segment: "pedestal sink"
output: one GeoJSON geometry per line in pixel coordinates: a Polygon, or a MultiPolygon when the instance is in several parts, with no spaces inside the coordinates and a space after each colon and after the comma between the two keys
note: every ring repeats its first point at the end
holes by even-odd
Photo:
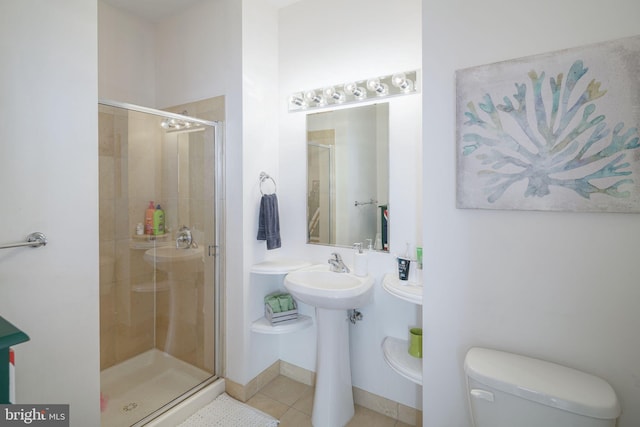
{"type": "Polygon", "coordinates": [[[316,382],[312,418],[313,427],[336,427],[346,425],[354,414],[354,410],[350,364],[348,317],[346,310],[363,307],[371,302],[373,293],[373,277],[359,277],[349,273],[331,272],[328,264],[318,264],[289,273],[285,278],[285,287],[297,301],[316,306],[317,335],[317,355],[316,382]]]}
{"type": "Polygon", "coordinates": [[[164,246],[147,250],[144,255],[145,261],[163,271],[176,274],[189,273],[194,273],[204,271],[203,250],[201,247],[191,248],[177,248],[174,246],[164,246]]]}
{"type": "MultiPolygon", "coordinates": [[[[195,286],[198,273],[204,271],[204,252],[201,247],[181,248],[177,248],[174,246],[164,246],[150,249],[146,251],[143,257],[146,262],[152,265],[156,268],[167,273],[167,280],[169,287],[169,317],[167,333],[167,337],[165,343],[165,351],[171,354],[177,354],[178,346],[176,338],[177,321],[180,308],[183,304],[181,300],[185,292],[180,292],[177,288],[182,285],[183,286],[190,285],[195,286]]],[[[193,322],[195,326],[195,318],[193,322]]]]}

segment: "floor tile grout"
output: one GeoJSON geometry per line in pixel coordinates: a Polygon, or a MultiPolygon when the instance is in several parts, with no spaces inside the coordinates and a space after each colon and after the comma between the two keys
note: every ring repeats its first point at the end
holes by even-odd
{"type": "MultiPolygon", "coordinates": [[[[313,400],[313,387],[298,382],[282,375],[279,375],[260,390],[250,399],[245,403],[280,420],[280,427],[297,427],[312,426],[311,419],[313,400]]],[[[356,414],[346,426],[351,427],[369,427],[373,425],[383,427],[403,427],[408,425],[397,420],[363,407],[356,405],[356,414]]]]}

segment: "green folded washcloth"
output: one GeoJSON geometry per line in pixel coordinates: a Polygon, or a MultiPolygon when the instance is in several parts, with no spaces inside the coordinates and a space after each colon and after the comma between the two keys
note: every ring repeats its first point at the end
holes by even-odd
{"type": "Polygon", "coordinates": [[[280,312],[293,310],[295,308],[294,304],[293,299],[289,293],[276,292],[265,296],[264,300],[265,304],[268,304],[271,308],[273,313],[278,313],[280,312]]]}
{"type": "Polygon", "coordinates": [[[265,299],[265,303],[269,305],[271,308],[273,313],[278,313],[282,310],[281,309],[280,303],[277,297],[273,296],[265,299]]]}
{"type": "Polygon", "coordinates": [[[283,295],[280,295],[278,298],[280,306],[282,311],[287,311],[292,310],[294,309],[293,302],[291,295],[287,294],[283,295]]]}

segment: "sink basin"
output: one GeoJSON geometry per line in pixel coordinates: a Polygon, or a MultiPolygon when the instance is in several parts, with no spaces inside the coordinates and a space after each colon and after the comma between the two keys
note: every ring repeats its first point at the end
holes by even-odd
{"type": "Polygon", "coordinates": [[[362,307],[370,303],[373,295],[373,280],[370,276],[360,277],[350,273],[331,272],[328,264],[316,264],[287,274],[284,284],[287,289],[297,300],[316,307],[330,309],[345,310],[362,307]]]}
{"type": "Polygon", "coordinates": [[[155,266],[162,271],[173,273],[191,273],[200,272],[204,270],[203,248],[199,247],[197,248],[179,249],[173,246],[165,246],[150,249],[145,252],[144,257],[145,261],[155,266]]]}

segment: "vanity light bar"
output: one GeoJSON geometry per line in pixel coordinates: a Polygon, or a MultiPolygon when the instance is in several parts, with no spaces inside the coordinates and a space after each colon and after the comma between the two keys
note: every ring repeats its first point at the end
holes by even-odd
{"type": "Polygon", "coordinates": [[[294,93],[289,98],[288,106],[289,112],[302,111],[318,108],[323,108],[332,105],[340,105],[393,96],[405,95],[418,92],[417,85],[418,70],[406,72],[401,72],[391,75],[374,77],[367,80],[353,81],[341,84],[294,93]]]}

